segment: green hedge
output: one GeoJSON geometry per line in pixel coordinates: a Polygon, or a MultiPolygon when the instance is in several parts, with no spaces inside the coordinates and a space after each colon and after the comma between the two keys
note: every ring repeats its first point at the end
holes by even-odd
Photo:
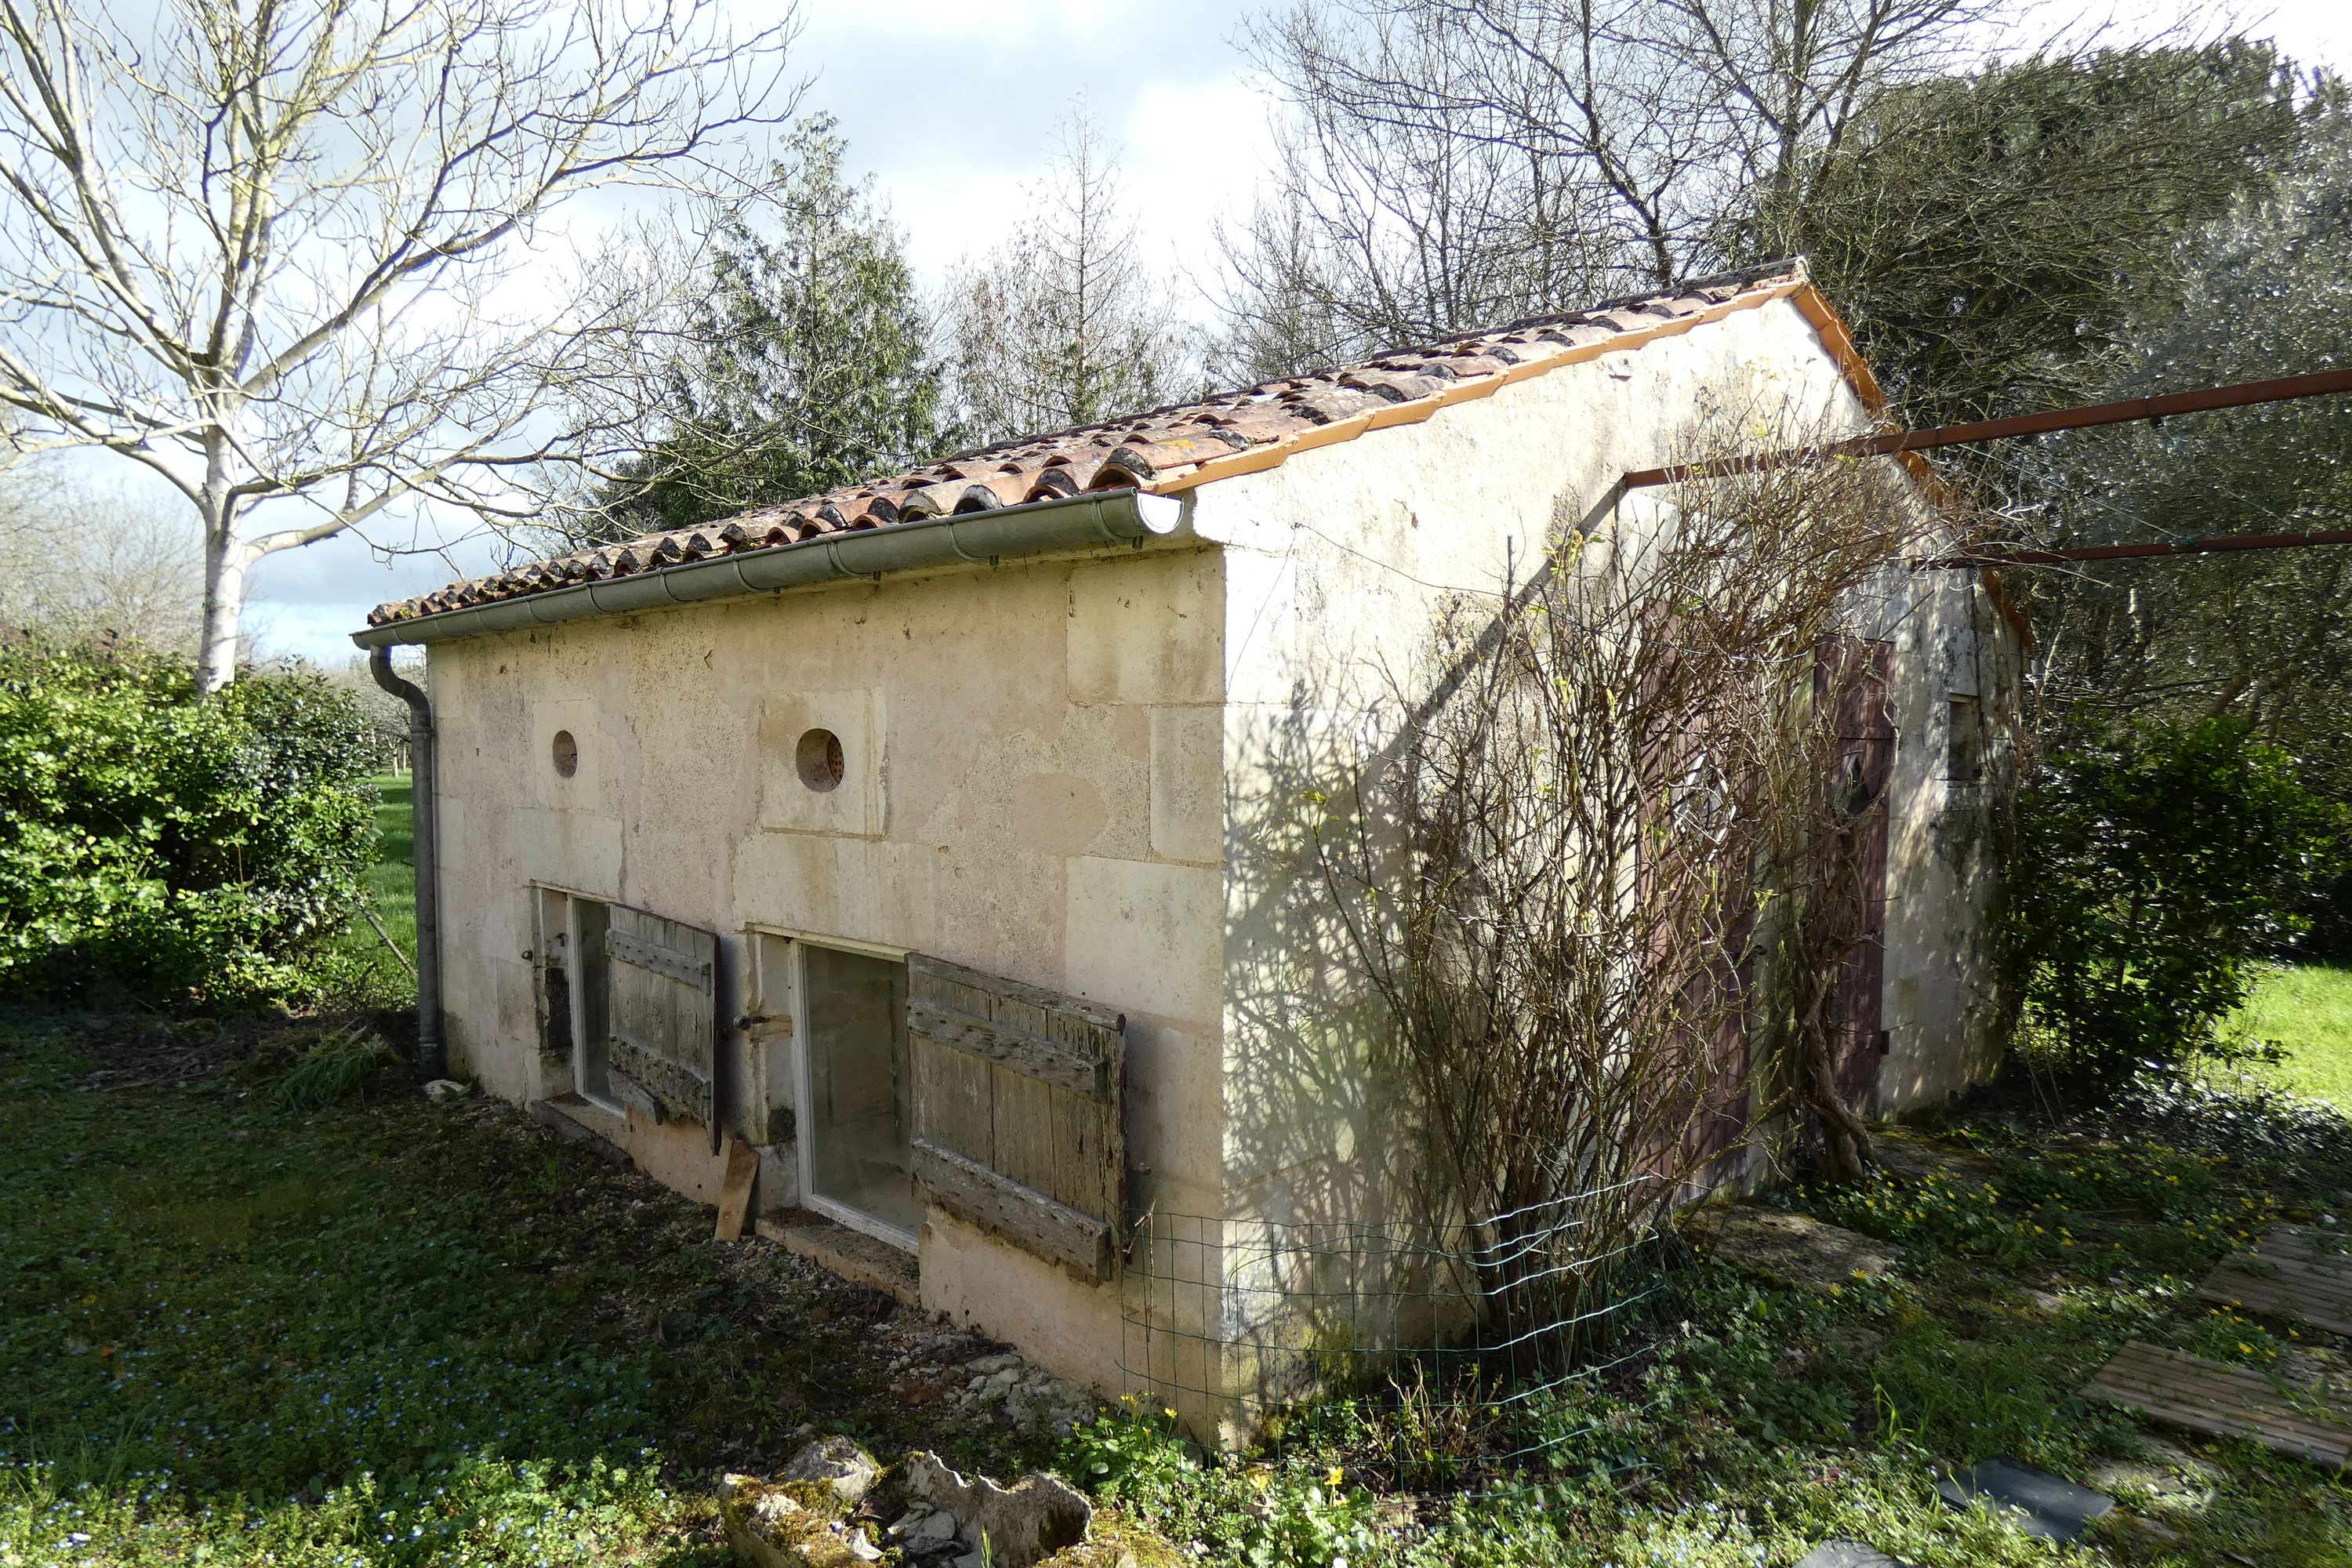
{"type": "Polygon", "coordinates": [[[127,646],[60,646],[21,637],[0,647],[0,995],[238,1003],[282,997],[302,988],[302,967],[356,911],[373,837],[369,726],[353,700],[313,674],[249,673],[219,694],[200,698],[190,666],[127,646]]]}
{"type": "Polygon", "coordinates": [[[2339,810],[2302,785],[2294,760],[2232,718],[2186,724],[2146,721],[2094,729],[2054,752],[2021,796],[2021,856],[2012,882],[2012,933],[2024,980],[2026,1045],[2049,1067],[2098,1087],[2112,1087],[2143,1066],[2168,1066],[2225,1049],[2218,1026],[2247,999],[2254,963],[2282,951],[2307,924],[2308,891],[2339,845],[2339,810]]]}

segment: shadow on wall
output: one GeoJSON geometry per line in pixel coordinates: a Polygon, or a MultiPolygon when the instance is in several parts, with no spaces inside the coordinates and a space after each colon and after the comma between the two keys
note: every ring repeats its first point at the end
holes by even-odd
{"type": "MultiPolygon", "coordinates": [[[[1283,702],[1235,706],[1228,792],[1224,1194],[1222,1215],[1157,1215],[1128,1323],[1145,1329],[1147,1373],[1242,1407],[1296,1396],[1370,1346],[1437,1346],[1467,1334],[1511,1353],[1483,1372],[1552,1375],[1584,1350],[1573,1327],[1606,1320],[1633,1254],[1675,1202],[1738,1173],[1759,1125],[1791,1117],[1841,1169],[1860,1163],[1860,1125],[1843,1096],[1869,1032],[1848,1025],[1852,998],[1878,996],[1869,869],[1883,852],[1890,797],[1883,766],[1857,762],[1856,713],[1883,712],[1893,647],[1885,626],[1916,608],[1887,570],[1927,521],[1894,468],[1822,463],[1727,469],[1676,490],[1562,510],[1538,570],[1487,593],[1432,587],[1399,597],[1427,620],[1354,618],[1374,643],[1307,649],[1283,702]]],[[[1687,443],[1704,458],[1751,449],[1762,423],[1725,421],[1687,443]]],[[[1319,593],[1366,592],[1341,565],[1319,593]]]]}

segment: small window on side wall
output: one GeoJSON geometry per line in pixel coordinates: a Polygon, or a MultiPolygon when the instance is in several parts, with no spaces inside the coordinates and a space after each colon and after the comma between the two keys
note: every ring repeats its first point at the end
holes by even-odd
{"type": "Polygon", "coordinates": [[[1954,694],[1948,699],[1948,717],[1947,777],[1951,783],[1976,784],[1983,778],[1985,743],[1979,700],[1975,696],[1954,694]]]}

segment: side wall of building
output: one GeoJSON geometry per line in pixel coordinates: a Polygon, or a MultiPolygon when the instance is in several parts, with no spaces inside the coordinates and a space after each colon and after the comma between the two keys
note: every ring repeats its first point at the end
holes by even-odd
{"type": "MultiPolygon", "coordinates": [[[[1305,845],[1301,802],[1339,784],[1345,754],[1387,738],[1368,710],[1426,689],[1429,629],[1449,605],[1476,607],[1527,574],[1559,530],[1617,527],[1615,483],[1625,471],[1674,460],[1705,408],[1785,416],[1793,429],[1867,428],[1868,412],[1802,313],[1783,300],[1640,348],[1539,375],[1417,424],[1299,455],[1278,468],[1203,489],[1192,521],[1200,535],[1224,544],[1228,866],[1224,1046],[1230,1113],[1225,1125],[1226,1237],[1242,1248],[1321,1227],[1382,1226],[1416,1164],[1412,1131],[1392,1120],[1365,1065],[1367,1032],[1382,1026],[1305,845]]],[[[1906,574],[1891,587],[1886,636],[1897,642],[1885,1018],[1891,1044],[1879,1110],[1951,1092],[1988,1067],[1979,1001],[1990,992],[1976,933],[1990,864],[1957,824],[1942,767],[1948,692],[1978,690],[1973,633],[1983,618],[1968,585],[1906,574]]],[[[1231,1315],[1249,1318],[1245,1283],[1231,1315]]]]}
{"type": "MultiPolygon", "coordinates": [[[[519,1102],[568,1091],[571,1067],[540,1052],[532,951],[539,885],[639,907],[720,934],[723,1017],[761,1009],[756,928],[934,955],[991,973],[1097,1000],[1129,1016],[1130,1159],[1150,1171],[1140,1198],[1193,1210],[1220,1201],[1220,1050],[1223,877],[1218,722],[1224,593],[1218,552],[1189,547],[835,587],[435,645],[429,660],[440,730],[446,972],[454,1063],[519,1102]],[[845,776],[835,791],[812,792],[795,766],[797,739],[818,727],[841,738],[845,776]],[[550,756],[557,731],[574,737],[577,771],[562,777],[550,756]]],[[[1118,1299],[932,1211],[920,1242],[923,1300],[1009,1339],[1063,1374],[1109,1388],[1118,1380],[1118,1299]]],[[[669,1184],[709,1202],[719,1173],[701,1129],[632,1118],[623,1135],[641,1162],[669,1184]]],[[[732,1030],[721,1056],[735,1062],[736,1130],[791,1161],[784,1126],[740,1108],[794,1076],[732,1030]]]]}

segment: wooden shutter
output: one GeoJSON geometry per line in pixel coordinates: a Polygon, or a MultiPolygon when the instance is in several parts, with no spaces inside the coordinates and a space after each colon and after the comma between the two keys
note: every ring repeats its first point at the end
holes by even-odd
{"type": "Polygon", "coordinates": [[[1121,1117],[1124,1016],[1108,1008],[919,955],[909,955],[908,1014],[913,1084],[912,1174],[927,1196],[952,1215],[1091,1279],[1109,1279],[1117,1263],[1116,1233],[1124,1217],[1124,1148],[1121,1117]]]}
{"type": "Polygon", "coordinates": [[[1845,830],[1832,847],[1831,884],[1841,906],[1837,917],[1852,944],[1837,967],[1827,1007],[1837,1088],[1850,1108],[1869,1114],[1888,1042],[1883,1014],[1890,801],[1895,731],[1889,707],[1895,647],[1885,641],[1831,637],[1816,650],[1815,700],[1835,705],[1838,742],[1834,763],[1845,830]]]}
{"type": "Polygon", "coordinates": [[[608,1073],[616,1093],[662,1121],[676,1118],[700,1123],[709,1130],[715,1154],[720,1135],[716,1101],[715,1075],[717,936],[709,932],[617,903],[610,906],[604,942],[608,966],[608,1073]]]}

